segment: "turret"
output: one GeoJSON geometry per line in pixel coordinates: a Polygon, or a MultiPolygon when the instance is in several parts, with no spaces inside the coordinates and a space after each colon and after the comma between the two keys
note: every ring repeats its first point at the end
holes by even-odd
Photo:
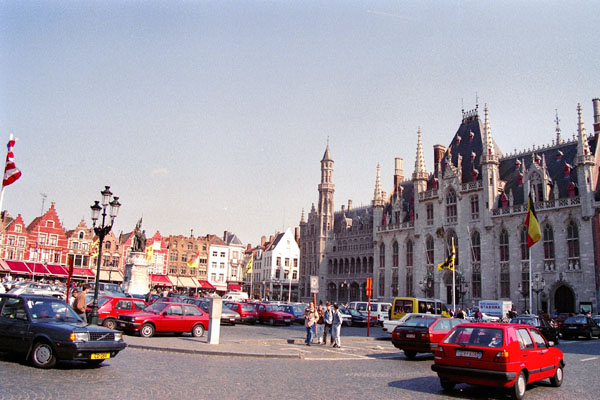
{"type": "Polygon", "coordinates": [[[421,137],[421,129],[419,128],[417,132],[418,137],[415,164],[415,169],[413,173],[412,178],[415,188],[415,193],[425,192],[427,188],[427,180],[428,176],[425,167],[425,163],[424,159],[422,142],[421,137]]]}

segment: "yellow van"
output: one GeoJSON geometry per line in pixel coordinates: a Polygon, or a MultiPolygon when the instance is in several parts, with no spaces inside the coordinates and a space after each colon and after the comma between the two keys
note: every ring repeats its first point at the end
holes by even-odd
{"type": "Polygon", "coordinates": [[[438,299],[434,299],[410,297],[397,297],[393,299],[391,314],[391,319],[399,319],[408,313],[417,313],[442,315],[444,317],[450,317],[450,314],[444,302],[438,299]]]}

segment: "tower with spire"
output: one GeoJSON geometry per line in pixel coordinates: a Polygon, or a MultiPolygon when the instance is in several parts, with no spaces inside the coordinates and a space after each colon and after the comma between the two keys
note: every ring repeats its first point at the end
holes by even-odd
{"type": "Polygon", "coordinates": [[[423,150],[421,135],[421,130],[419,126],[417,133],[417,146],[415,164],[415,168],[412,177],[415,193],[423,192],[427,190],[427,183],[428,175],[425,168],[425,164],[423,150]]]}
{"type": "Polygon", "coordinates": [[[333,198],[335,189],[335,185],[333,183],[333,166],[334,162],[331,157],[329,145],[328,143],[323,157],[321,161],[321,182],[318,188],[319,193],[318,212],[320,222],[320,226],[319,228],[321,237],[326,237],[333,226],[334,203],[333,198]]]}
{"type": "Polygon", "coordinates": [[[593,202],[594,201],[593,178],[593,171],[595,164],[594,156],[591,154],[586,131],[582,117],[582,112],[581,105],[578,103],[577,110],[578,115],[577,132],[577,154],[575,158],[575,166],[577,169],[577,180],[579,188],[579,193],[581,197],[582,211],[584,217],[590,217],[594,215],[593,202]]]}
{"type": "Polygon", "coordinates": [[[483,146],[480,163],[483,192],[483,202],[489,206],[483,208],[483,217],[485,226],[492,226],[491,214],[487,211],[494,207],[498,195],[497,190],[500,175],[499,168],[499,160],[495,150],[495,144],[492,135],[491,125],[489,119],[487,103],[485,104],[484,111],[484,121],[482,142],[483,146]]]}

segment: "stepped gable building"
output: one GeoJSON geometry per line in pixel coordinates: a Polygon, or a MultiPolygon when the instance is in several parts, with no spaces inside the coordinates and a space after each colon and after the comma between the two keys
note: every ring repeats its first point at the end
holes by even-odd
{"type": "Polygon", "coordinates": [[[40,217],[36,217],[27,227],[27,245],[25,259],[41,263],[66,264],[66,258],[67,240],[65,231],[60,221],[55,208],[55,203],[52,202],[50,208],[40,217]]]}
{"type": "Polygon", "coordinates": [[[600,132],[600,100],[594,99],[594,134],[588,138],[579,106],[577,132],[573,139],[563,140],[558,118],[552,144],[503,155],[494,141],[486,105],[483,122],[477,109],[463,113],[462,121],[447,149],[440,145],[434,146],[434,165],[432,174],[426,171],[420,133],[418,132],[417,155],[412,179],[400,181],[396,173],[391,196],[387,198],[381,190],[378,173],[373,203],[375,258],[374,294],[381,299],[391,299],[398,293],[402,295],[436,297],[452,304],[452,274],[449,270],[438,271],[437,265],[445,259],[453,241],[456,249],[456,297],[458,306],[469,307],[477,305],[478,300],[493,299],[511,300],[520,312],[529,307],[529,262],[532,270],[533,311],[562,312],[597,311],[599,300],[597,249],[600,201],[598,136],[600,132]],[[528,251],[525,221],[529,190],[533,196],[543,239],[528,251]]]}
{"type": "Polygon", "coordinates": [[[313,204],[306,220],[302,211],[299,236],[300,258],[299,291],[300,301],[309,301],[314,297],[311,293],[310,276],[319,276],[319,286],[318,301],[333,301],[343,303],[349,301],[365,299],[366,277],[373,277],[374,264],[373,255],[373,206],[354,208],[350,199],[347,208],[343,205],[340,211],[334,212],[333,162],[328,144],[321,162],[321,182],[318,187],[319,199],[317,207],[313,204]]]}

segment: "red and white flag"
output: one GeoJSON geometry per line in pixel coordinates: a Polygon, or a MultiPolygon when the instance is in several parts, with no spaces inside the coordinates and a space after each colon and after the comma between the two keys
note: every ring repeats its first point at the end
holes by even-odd
{"type": "Polygon", "coordinates": [[[4,174],[3,183],[3,187],[9,185],[13,183],[21,177],[21,172],[16,166],[14,162],[14,158],[13,149],[15,142],[14,138],[11,134],[7,147],[8,151],[7,154],[4,174]]]}

